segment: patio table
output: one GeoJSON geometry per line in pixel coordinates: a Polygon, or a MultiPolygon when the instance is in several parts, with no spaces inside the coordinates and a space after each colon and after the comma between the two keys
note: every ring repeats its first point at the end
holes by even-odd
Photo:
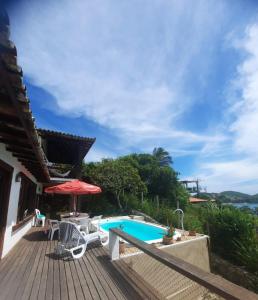
{"type": "Polygon", "coordinates": [[[61,221],[68,221],[76,223],[79,223],[81,219],[89,218],[89,214],[85,213],[78,213],[76,216],[68,214],[62,215],[60,215],[61,221]]]}

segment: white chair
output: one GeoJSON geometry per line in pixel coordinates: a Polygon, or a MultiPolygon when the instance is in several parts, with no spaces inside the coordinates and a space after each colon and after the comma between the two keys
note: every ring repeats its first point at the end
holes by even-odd
{"type": "Polygon", "coordinates": [[[59,231],[59,223],[61,223],[57,220],[54,220],[48,219],[49,231],[48,235],[48,239],[53,240],[54,235],[56,231],[59,231]]]}
{"type": "Polygon", "coordinates": [[[78,223],[80,230],[85,232],[87,235],[90,231],[91,219],[89,218],[83,218],[79,220],[78,223]]]}
{"type": "Polygon", "coordinates": [[[37,225],[41,222],[43,228],[45,225],[45,219],[46,219],[45,215],[42,215],[38,209],[35,209],[36,218],[35,219],[35,224],[37,225]]]}
{"type": "Polygon", "coordinates": [[[55,249],[55,253],[59,255],[66,253],[70,253],[74,259],[78,259],[83,256],[86,250],[89,243],[99,240],[103,246],[108,244],[109,240],[107,235],[101,232],[96,232],[88,234],[84,232],[79,230],[78,226],[76,224],[69,222],[61,222],[60,224],[59,237],[59,241],[58,245],[55,249]]]}
{"type": "Polygon", "coordinates": [[[28,209],[27,209],[24,211],[23,218],[26,218],[28,214],[28,209]]]}
{"type": "Polygon", "coordinates": [[[90,219],[89,231],[95,231],[97,230],[98,232],[99,228],[99,222],[98,222],[101,218],[102,220],[102,215],[98,215],[100,216],[94,216],[94,217],[90,219]]]}

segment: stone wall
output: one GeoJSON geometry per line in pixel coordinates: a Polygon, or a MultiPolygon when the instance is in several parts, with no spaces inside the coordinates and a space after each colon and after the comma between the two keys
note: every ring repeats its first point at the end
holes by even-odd
{"type": "Polygon", "coordinates": [[[236,266],[213,253],[210,256],[210,260],[211,270],[213,273],[218,274],[222,276],[226,279],[236,284],[244,287],[257,293],[258,293],[258,275],[256,276],[253,274],[247,271],[242,267],[236,266]]]}

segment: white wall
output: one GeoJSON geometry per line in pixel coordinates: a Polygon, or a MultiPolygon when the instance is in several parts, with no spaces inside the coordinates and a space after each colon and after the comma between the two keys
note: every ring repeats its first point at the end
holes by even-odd
{"type": "Polygon", "coordinates": [[[32,226],[32,222],[28,222],[25,226],[19,228],[16,232],[12,233],[12,228],[16,223],[20,188],[21,182],[15,182],[15,178],[18,172],[22,172],[30,179],[35,183],[38,184],[34,176],[18,161],[16,157],[13,157],[11,152],[6,151],[5,145],[2,143],[0,143],[0,159],[14,168],[10,193],[9,205],[8,212],[6,228],[3,247],[2,257],[4,257],[11,249],[32,226]]]}

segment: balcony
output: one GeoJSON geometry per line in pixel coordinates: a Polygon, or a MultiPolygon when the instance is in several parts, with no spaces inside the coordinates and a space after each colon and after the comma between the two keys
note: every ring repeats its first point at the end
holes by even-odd
{"type": "Polygon", "coordinates": [[[109,251],[96,242],[89,246],[84,257],[78,260],[63,259],[56,256],[53,251],[58,241],[49,241],[41,228],[32,228],[0,263],[0,299],[33,299],[74,299],[178,299],[246,299],[258,299],[257,295],[208,272],[204,271],[161,250],[138,240],[117,229],[112,229],[110,236],[110,247],[109,251]],[[141,251],[125,258],[119,256],[119,238],[122,238],[141,251]]]}

